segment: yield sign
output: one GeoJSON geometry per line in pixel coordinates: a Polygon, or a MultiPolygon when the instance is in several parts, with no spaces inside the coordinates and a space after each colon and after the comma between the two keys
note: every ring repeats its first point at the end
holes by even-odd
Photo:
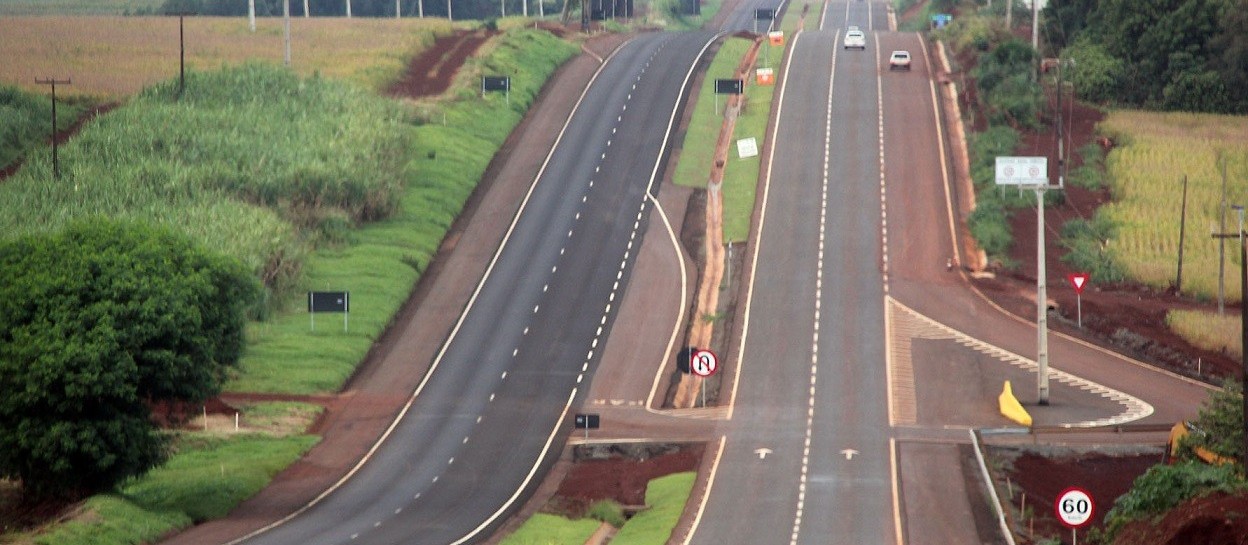
{"type": "Polygon", "coordinates": [[[1071,273],[1066,276],[1076,292],[1077,295],[1080,295],[1086,286],[1089,276],[1087,273],[1071,273]]]}

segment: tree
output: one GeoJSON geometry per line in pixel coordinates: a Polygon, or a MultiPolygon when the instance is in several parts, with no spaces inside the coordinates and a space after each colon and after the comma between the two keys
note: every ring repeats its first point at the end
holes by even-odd
{"type": "Polygon", "coordinates": [[[140,223],[96,220],[75,223],[57,233],[29,236],[0,244],[0,475],[20,478],[28,498],[73,498],[112,487],[122,479],[142,473],[165,459],[167,437],[151,422],[149,404],[156,401],[200,401],[217,393],[228,369],[236,365],[242,350],[246,310],[259,298],[259,285],[238,262],[203,251],[182,235],[140,223]]]}
{"type": "Polygon", "coordinates": [[[1220,30],[1210,39],[1209,46],[1212,51],[1219,52],[1211,61],[1211,67],[1220,73],[1227,89],[1232,95],[1231,100],[1233,104],[1229,113],[1248,114],[1248,0],[1236,0],[1220,17],[1220,30]]]}

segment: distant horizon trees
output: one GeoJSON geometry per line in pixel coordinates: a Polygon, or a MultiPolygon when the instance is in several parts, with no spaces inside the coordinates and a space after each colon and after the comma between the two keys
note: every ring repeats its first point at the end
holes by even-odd
{"type": "Polygon", "coordinates": [[[1071,71],[1071,78],[1081,98],[1107,104],[1166,110],[1232,114],[1248,114],[1248,0],[1154,0],[1147,2],[1124,0],[1052,0],[1045,9],[1043,20],[1047,39],[1053,50],[1077,61],[1071,71]]]}

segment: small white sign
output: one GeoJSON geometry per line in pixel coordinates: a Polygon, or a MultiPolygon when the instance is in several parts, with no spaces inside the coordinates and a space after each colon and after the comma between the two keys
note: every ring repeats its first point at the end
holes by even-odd
{"type": "Polygon", "coordinates": [[[737,146],[739,157],[742,158],[754,157],[759,154],[756,140],[753,136],[748,138],[740,139],[737,142],[737,146]]]}
{"type": "Polygon", "coordinates": [[[1041,186],[1048,185],[1049,181],[1047,166],[1047,157],[1016,157],[1000,156],[995,158],[995,184],[1000,185],[1029,186],[1041,186]]]}
{"type": "Polygon", "coordinates": [[[1093,501],[1088,492],[1076,487],[1071,487],[1060,494],[1055,502],[1055,512],[1062,524],[1070,528],[1077,528],[1090,522],[1095,510],[1093,501]]]}

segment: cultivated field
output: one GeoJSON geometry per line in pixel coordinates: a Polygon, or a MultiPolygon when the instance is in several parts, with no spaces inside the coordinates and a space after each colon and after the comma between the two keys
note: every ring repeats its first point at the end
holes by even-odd
{"type": "MultiPolygon", "coordinates": [[[[35,84],[35,77],[73,78],[72,86],[58,88],[58,92],[121,98],[179,74],[179,22],[177,17],[2,17],[0,22],[0,81],[43,93],[48,87],[35,84]]],[[[396,79],[415,52],[431,44],[435,36],[451,32],[451,24],[444,19],[292,18],[292,67],[301,75],[317,74],[354,81],[375,90],[396,79]]],[[[253,60],[282,63],[284,59],[283,26],[281,18],[259,18],[255,33],[250,31],[246,18],[186,17],[184,25],[187,70],[209,70],[253,60]]]]}
{"type": "MultiPolygon", "coordinates": [[[[1217,297],[1219,243],[1210,237],[1211,231],[1220,230],[1222,177],[1219,163],[1226,164],[1226,203],[1248,205],[1248,117],[1121,111],[1110,114],[1100,126],[1100,130],[1118,144],[1106,160],[1114,201],[1101,209],[1117,227],[1117,234],[1107,243],[1114,259],[1130,277],[1161,290],[1174,283],[1178,256],[1183,177],[1188,178],[1186,243],[1184,247],[1183,293],[1208,299],[1217,297]]],[[[1240,299],[1238,278],[1239,252],[1235,240],[1226,242],[1226,293],[1229,301],[1240,299]]],[[[1226,230],[1233,233],[1239,225],[1236,211],[1226,210],[1226,230]]]]}
{"type": "Polygon", "coordinates": [[[159,8],[165,0],[0,0],[0,15],[121,15],[137,12],[141,10],[153,10],[159,8]]]}

